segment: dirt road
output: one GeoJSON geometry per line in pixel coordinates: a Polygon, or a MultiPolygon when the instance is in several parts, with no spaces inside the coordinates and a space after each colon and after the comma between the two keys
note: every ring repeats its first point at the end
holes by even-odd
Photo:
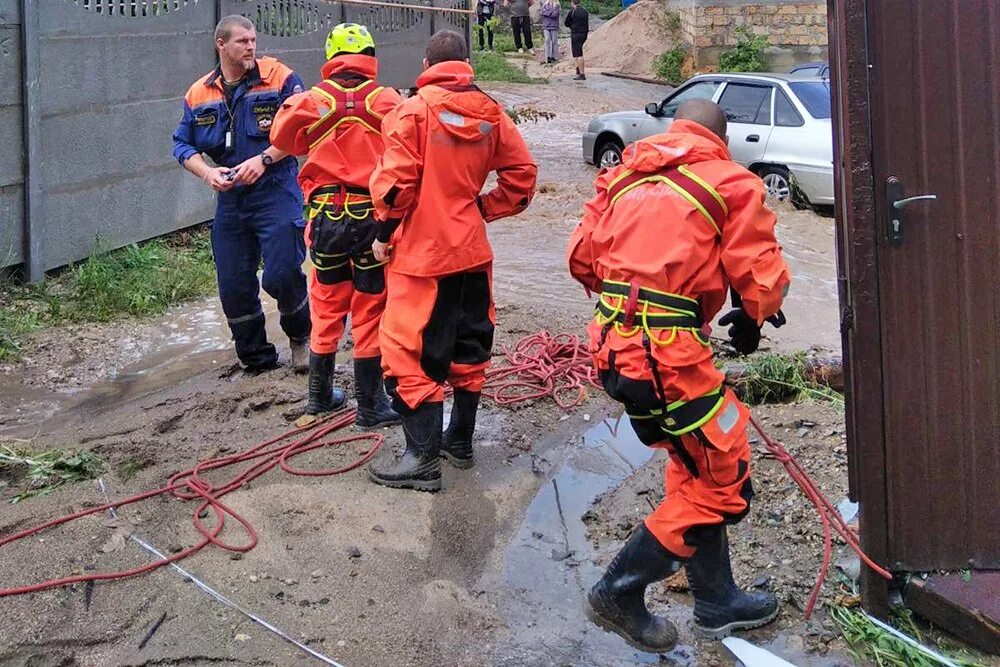
{"type": "MultiPolygon", "coordinates": [[[[617,665],[661,662],[586,624],[579,599],[656,493],[659,462],[649,461],[650,451],[609,435],[618,409],[596,393],[584,406],[565,414],[548,403],[510,411],[487,403],[480,421],[476,468],[465,473],[446,468],[444,492],[434,495],[399,492],[373,486],[358,469],[334,478],[293,477],[276,470],[226,499],[261,535],[258,547],[239,558],[211,548],[182,565],[240,606],[343,665],[617,665]]],[[[0,434],[30,448],[89,447],[111,464],[104,479],[112,497],[152,488],[198,460],[240,450],[287,430],[304,407],[304,380],[284,369],[251,378],[236,370],[215,301],[181,307],[157,322],[66,329],[46,333],[31,346],[22,365],[4,367],[0,388],[0,434]]],[[[216,601],[176,573],[164,570],[139,578],[0,600],[0,665],[305,665],[322,663],[216,601]],[[165,619],[141,649],[142,641],[165,613],[165,619]]],[[[581,332],[592,307],[564,272],[565,238],[576,223],[595,171],[580,160],[579,132],[593,112],[637,107],[663,94],[658,87],[595,77],[583,87],[561,78],[542,86],[497,86],[490,90],[507,103],[530,103],[558,116],[522,129],[540,164],[540,193],[528,213],[490,226],[497,257],[496,284],[501,344],[538,330],[581,332]]],[[[808,516],[777,464],[763,460],[757,465],[761,503],[755,516],[733,539],[747,545],[736,558],[737,575],[747,584],[763,571],[787,605],[781,624],[753,634],[800,665],[849,664],[824,621],[802,626],[795,607],[819,557],[808,516]]],[[[124,537],[131,533],[170,553],[194,543],[190,504],[154,499],[123,512],[119,519],[95,518],[0,550],[0,583],[20,586],[49,576],[140,565],[150,557],[124,537]]],[[[831,220],[784,211],[781,233],[801,286],[789,302],[789,324],[771,344],[782,349],[837,345],[831,220]]],[[[762,409],[759,414],[788,426],[789,445],[810,453],[821,485],[837,501],[844,492],[844,465],[838,412],[809,404],[762,409]],[[817,424],[801,435],[794,420],[817,424]]],[[[4,502],[25,480],[10,476],[0,479],[0,536],[65,512],[104,501],[98,485],[87,482],[13,506],[4,502]]],[[[657,594],[656,605],[677,601],[670,613],[681,624],[682,646],[664,661],[679,664],[731,664],[718,648],[692,639],[689,600],[657,594]]],[[[310,454],[301,464],[329,468],[360,452],[350,448],[310,454]]],[[[399,430],[388,430],[386,449],[400,446],[399,430]]]]}

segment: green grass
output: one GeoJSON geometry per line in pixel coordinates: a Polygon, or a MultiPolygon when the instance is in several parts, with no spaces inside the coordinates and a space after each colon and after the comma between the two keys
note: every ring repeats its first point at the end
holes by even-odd
{"type": "Polygon", "coordinates": [[[162,314],[172,305],[212,293],[217,288],[208,230],[200,229],[193,232],[185,232],[108,252],[97,247],[88,259],[73,265],[39,285],[19,285],[11,281],[0,283],[0,361],[18,357],[28,335],[42,328],[66,323],[101,322],[127,317],[142,317],[162,314]]]}
{"type": "Polygon", "coordinates": [[[507,82],[528,84],[535,83],[547,83],[548,79],[533,78],[528,75],[524,68],[520,68],[510,62],[501,53],[483,52],[474,52],[472,61],[477,81],[484,81],[507,82]]]}
{"type": "Polygon", "coordinates": [[[734,383],[734,389],[743,401],[753,405],[780,402],[792,398],[812,398],[829,401],[841,405],[845,404],[843,395],[827,387],[808,380],[805,376],[805,358],[803,354],[794,355],[762,354],[748,357],[743,363],[745,368],[745,376],[734,383]]]}
{"type": "Polygon", "coordinates": [[[654,61],[653,68],[653,74],[657,77],[672,83],[677,84],[682,82],[683,78],[681,70],[687,56],[685,49],[681,47],[677,47],[663,53],[654,61]]]}
{"type": "MultiPolygon", "coordinates": [[[[829,606],[830,614],[839,627],[858,664],[873,664],[879,667],[938,667],[938,661],[904,642],[873,623],[861,611],[845,606],[829,606]]],[[[921,643],[942,654],[956,664],[966,667],[980,667],[986,663],[979,661],[967,651],[959,651],[941,641],[927,641],[932,638],[923,636],[908,610],[897,609],[890,622],[894,627],[921,643]]]]}
{"type": "Polygon", "coordinates": [[[621,2],[612,0],[582,0],[581,5],[591,14],[595,14],[606,20],[610,19],[618,15],[622,11],[621,2]]]}
{"type": "Polygon", "coordinates": [[[0,446],[0,470],[9,470],[20,478],[21,473],[27,482],[26,488],[13,497],[10,502],[17,503],[29,498],[46,495],[66,485],[96,478],[106,470],[106,463],[92,452],[85,450],[54,450],[39,452],[27,452],[13,449],[6,446],[0,446]]]}

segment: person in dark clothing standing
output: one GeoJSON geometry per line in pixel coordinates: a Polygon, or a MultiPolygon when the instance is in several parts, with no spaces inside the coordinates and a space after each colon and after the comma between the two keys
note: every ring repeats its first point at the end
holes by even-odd
{"type": "Polygon", "coordinates": [[[571,54],[576,62],[576,75],[573,80],[585,80],[585,66],[583,54],[583,46],[587,39],[589,31],[589,12],[580,4],[580,0],[572,0],[572,7],[565,18],[564,25],[570,29],[571,37],[571,54]]]}
{"type": "Polygon", "coordinates": [[[484,51],[484,36],[489,49],[493,51],[494,45],[494,34],[492,21],[496,13],[496,0],[478,0],[477,5],[477,12],[479,40],[479,49],[484,51]]]}
{"type": "Polygon", "coordinates": [[[525,49],[532,55],[534,55],[533,43],[531,31],[531,22],[529,8],[534,2],[534,0],[505,0],[504,5],[511,7],[511,22],[515,45],[519,53],[524,53],[525,49]]]}

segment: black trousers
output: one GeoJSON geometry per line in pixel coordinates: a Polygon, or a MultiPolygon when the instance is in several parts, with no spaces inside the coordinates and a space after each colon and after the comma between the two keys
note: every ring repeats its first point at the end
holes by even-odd
{"type": "Polygon", "coordinates": [[[523,48],[529,49],[533,49],[533,44],[531,30],[531,21],[530,17],[512,17],[511,22],[515,45],[517,49],[522,49],[522,35],[523,37],[523,48]]]}
{"type": "Polygon", "coordinates": [[[484,36],[488,43],[488,47],[492,50],[494,43],[494,33],[492,28],[486,23],[492,19],[492,16],[480,15],[478,17],[479,31],[479,46],[480,50],[484,50],[484,36]]]}

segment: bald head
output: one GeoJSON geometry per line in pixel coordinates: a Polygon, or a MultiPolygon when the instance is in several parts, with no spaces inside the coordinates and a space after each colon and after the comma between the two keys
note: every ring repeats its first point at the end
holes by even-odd
{"type": "Polygon", "coordinates": [[[674,120],[688,120],[699,124],[710,130],[725,142],[727,134],[727,119],[724,111],[718,104],[705,99],[694,99],[682,103],[678,108],[674,116],[674,120]]]}

